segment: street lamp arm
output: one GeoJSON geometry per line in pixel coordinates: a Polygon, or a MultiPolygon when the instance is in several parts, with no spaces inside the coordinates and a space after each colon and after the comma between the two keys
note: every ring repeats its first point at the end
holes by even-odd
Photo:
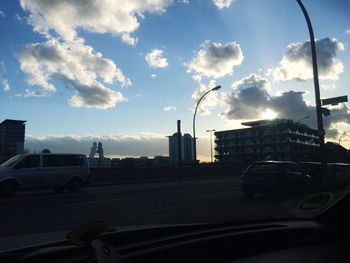
{"type": "Polygon", "coordinates": [[[221,86],[215,86],[215,87],[211,89],[204,93],[198,101],[196,106],[195,109],[193,119],[193,145],[194,157],[196,163],[196,142],[195,127],[195,123],[197,111],[200,104],[200,103],[205,96],[212,91],[215,91],[221,88],[221,86]]]}
{"type": "MultiPolygon", "coordinates": [[[[199,108],[200,103],[205,96],[213,90],[212,88],[211,90],[209,90],[203,94],[197,103],[196,107],[195,108],[193,119],[193,129],[195,132],[195,120],[197,112],[198,106],[199,108]]],[[[193,135],[194,137],[195,140],[195,134],[193,135]]]]}
{"type": "Polygon", "coordinates": [[[339,137],[338,144],[341,145],[341,140],[343,136],[349,132],[350,132],[350,130],[346,130],[348,131],[343,132],[341,136],[339,137]]]}
{"type": "Polygon", "coordinates": [[[296,124],[306,119],[309,119],[310,117],[311,116],[306,116],[302,118],[295,122],[295,124],[296,124]]]}

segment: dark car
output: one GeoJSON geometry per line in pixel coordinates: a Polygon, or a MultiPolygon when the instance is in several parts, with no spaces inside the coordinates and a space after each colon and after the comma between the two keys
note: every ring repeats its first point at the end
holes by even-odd
{"type": "Polygon", "coordinates": [[[299,164],[303,169],[303,171],[309,175],[314,179],[318,189],[327,189],[327,187],[333,187],[340,188],[346,186],[350,184],[350,163],[327,163],[327,170],[323,168],[321,162],[300,162],[299,164]]]}
{"type": "Polygon", "coordinates": [[[286,161],[260,161],[252,164],[242,173],[241,180],[241,184],[243,192],[246,198],[252,198],[256,194],[272,194],[277,196],[281,196],[288,193],[305,190],[312,182],[314,180],[308,174],[304,173],[301,167],[297,163],[286,161]]]}

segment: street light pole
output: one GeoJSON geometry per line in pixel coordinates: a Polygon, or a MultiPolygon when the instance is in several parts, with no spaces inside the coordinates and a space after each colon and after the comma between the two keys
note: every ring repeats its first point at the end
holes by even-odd
{"type": "Polygon", "coordinates": [[[325,153],[325,144],[324,139],[325,133],[323,125],[322,112],[320,94],[320,92],[318,74],[317,59],[315,42],[313,30],[310,18],[301,0],[296,0],[300,7],[304,15],[305,19],[307,23],[310,39],[311,51],[312,55],[313,73],[314,84],[315,94],[316,107],[317,119],[318,128],[320,144],[320,150],[322,163],[325,167],[326,168],[327,167],[327,163],[325,153]]]}
{"type": "Polygon", "coordinates": [[[220,86],[216,86],[203,94],[201,98],[199,100],[195,108],[193,119],[193,144],[194,162],[196,166],[197,160],[196,142],[195,127],[195,123],[197,110],[200,103],[205,96],[209,93],[213,91],[219,90],[222,87],[220,86]]]}
{"type": "Polygon", "coordinates": [[[213,154],[212,139],[212,132],[213,132],[217,131],[214,129],[210,129],[212,130],[207,130],[205,131],[210,133],[210,151],[211,163],[213,163],[213,154]]]}

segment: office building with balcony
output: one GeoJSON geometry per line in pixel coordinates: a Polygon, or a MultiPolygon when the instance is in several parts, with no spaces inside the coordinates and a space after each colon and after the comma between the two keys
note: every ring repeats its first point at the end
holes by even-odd
{"type": "Polygon", "coordinates": [[[25,129],[25,121],[21,120],[15,120],[7,119],[0,123],[0,163],[16,155],[24,152],[25,129]]]}
{"type": "Polygon", "coordinates": [[[319,149],[320,142],[317,130],[311,128],[304,124],[285,119],[274,119],[272,120],[262,120],[242,123],[243,126],[248,126],[249,128],[221,131],[215,132],[215,148],[216,152],[215,157],[217,162],[248,162],[262,160],[279,160],[302,161],[316,161],[320,160],[319,149]]]}

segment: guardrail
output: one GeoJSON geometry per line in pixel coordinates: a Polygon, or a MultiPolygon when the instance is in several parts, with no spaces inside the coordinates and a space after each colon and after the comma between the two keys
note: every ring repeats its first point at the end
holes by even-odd
{"type": "Polygon", "coordinates": [[[173,181],[197,178],[227,176],[239,176],[245,167],[239,166],[215,167],[205,167],[201,166],[196,168],[196,174],[193,167],[156,167],[134,168],[90,168],[91,178],[91,184],[108,183],[140,182],[157,181],[173,181]]]}

